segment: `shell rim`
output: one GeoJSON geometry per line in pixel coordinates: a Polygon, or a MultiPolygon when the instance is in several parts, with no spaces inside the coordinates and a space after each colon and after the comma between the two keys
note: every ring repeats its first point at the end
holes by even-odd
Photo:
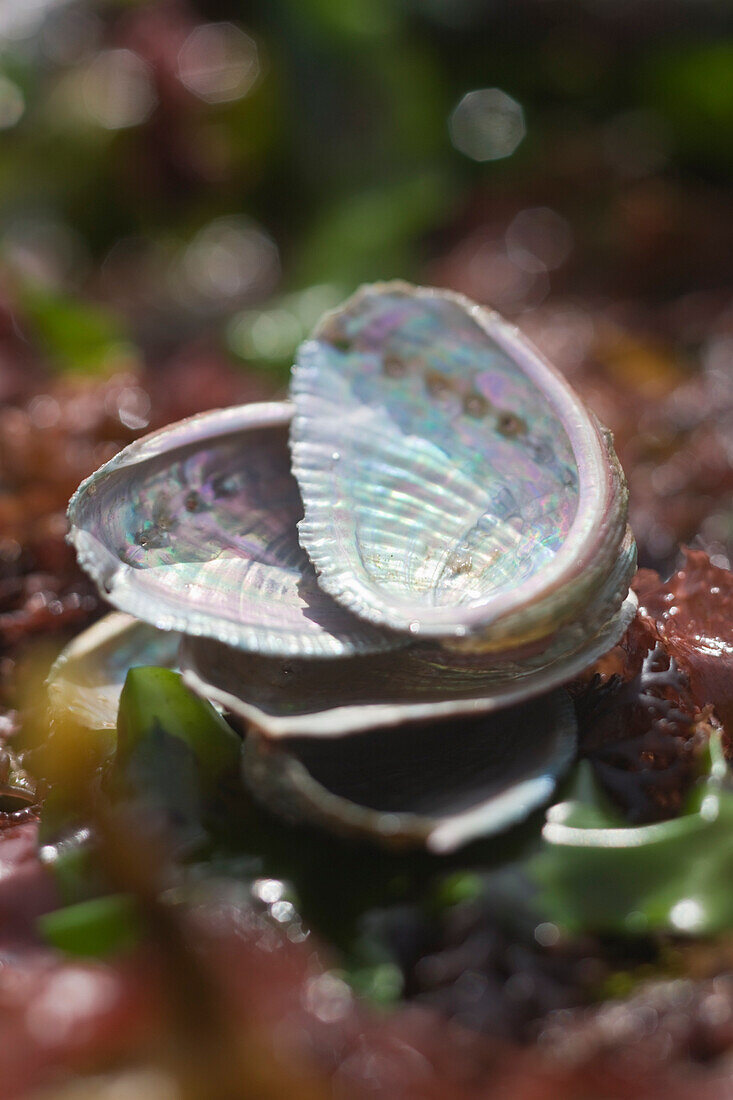
{"type": "MultiPolygon", "coordinates": [[[[73,674],[75,669],[82,671],[89,662],[95,663],[101,650],[109,650],[111,643],[118,645],[137,631],[168,634],[126,612],[114,610],[108,613],[73,637],[62,650],[50,668],[44,683],[47,694],[47,708],[50,716],[60,718],[70,712],[81,725],[91,730],[116,729],[118,717],[118,701],[105,718],[100,720],[103,707],[103,692],[113,684],[111,678],[100,683],[81,684],[68,679],[69,669],[73,674]],[[87,694],[95,695],[99,708],[90,720],[91,709],[85,702],[87,694]]],[[[170,631],[171,650],[179,651],[180,635],[170,631]]],[[[97,669],[106,672],[109,668],[103,663],[97,663],[97,669]]]]}
{"type": "Polygon", "coordinates": [[[538,696],[576,677],[617,644],[636,614],[639,600],[630,588],[617,612],[587,643],[568,656],[558,656],[551,664],[517,679],[513,685],[483,696],[462,699],[448,698],[435,702],[346,704],[293,716],[268,715],[263,709],[211,683],[197,669],[192,655],[196,639],[183,636],[179,650],[179,664],[183,681],[195,694],[209,699],[245,720],[266,740],[275,741],[292,737],[312,736],[333,738],[366,732],[370,728],[402,725],[406,722],[490,713],[538,696]],[[560,681],[553,675],[561,664],[564,670],[560,681]]]}

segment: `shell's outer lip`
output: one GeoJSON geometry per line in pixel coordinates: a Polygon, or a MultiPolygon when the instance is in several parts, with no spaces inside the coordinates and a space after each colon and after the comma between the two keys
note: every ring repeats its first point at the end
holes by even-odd
{"type": "MultiPolygon", "coordinates": [[[[317,496],[299,475],[301,451],[309,445],[301,436],[302,416],[297,410],[290,429],[294,468],[305,506],[305,517],[299,524],[299,538],[316,568],[321,587],[342,604],[369,621],[401,631],[411,630],[414,636],[441,636],[479,633],[530,602],[540,603],[599,557],[607,558],[620,542],[626,523],[626,483],[613,451],[611,433],[602,428],[566,380],[518,330],[494,312],[455,292],[436,288],[417,287],[400,280],[363,286],[342,305],[325,315],[304,347],[307,351],[334,318],[359,306],[362,300],[376,294],[396,293],[415,298],[448,300],[460,306],[485,333],[520,366],[562,420],[576,460],[579,478],[579,504],[566,540],[549,563],[521,585],[521,591],[509,591],[459,607],[419,608],[390,594],[390,606],[376,601],[368,586],[357,577],[329,570],[329,555],[322,550],[323,531],[328,525],[327,502],[317,496]]],[[[300,366],[295,364],[291,389],[298,410],[299,398],[306,408],[310,397],[300,381],[300,366]]],[[[328,537],[337,539],[333,529],[328,537]]]]}
{"type": "Polygon", "coordinates": [[[197,669],[196,640],[183,637],[179,654],[179,663],[185,684],[195,692],[243,718],[265,737],[274,739],[299,736],[338,737],[378,727],[397,726],[407,722],[489,713],[535,697],[579,675],[614,646],[622,636],[635,616],[638,605],[637,596],[630,589],[617,614],[577,652],[559,658],[548,665],[519,676],[500,687],[489,685],[484,696],[417,703],[380,703],[339,706],[305,713],[282,716],[273,714],[206,679],[197,669]]]}
{"type": "Polygon", "coordinates": [[[46,682],[49,711],[51,716],[62,720],[70,714],[87,729],[116,729],[119,699],[127,669],[135,664],[147,663],[174,667],[179,640],[179,635],[161,632],[125,612],[111,612],[77,636],[65,647],[50,669],[46,682]],[[135,654],[129,663],[113,660],[120,650],[135,654]]]}
{"type": "Polygon", "coordinates": [[[355,618],[353,634],[349,632],[343,607],[338,608],[339,617],[344,620],[343,629],[313,631],[307,636],[283,629],[266,631],[258,627],[220,620],[214,626],[210,615],[186,607],[172,596],[160,601],[160,609],[152,612],[159,594],[148,578],[140,579],[142,571],[134,569],[122,561],[90,531],[81,526],[80,513],[86,502],[98,492],[108,478],[123,468],[135,467],[183,447],[202,446],[217,439],[253,430],[285,428],[289,425],[294,411],[291,402],[268,402],[244,405],[201,413],[154,432],[132,443],[83,481],[72,497],[68,509],[70,529],[67,539],[75,549],[79,563],[115,607],[164,631],[173,631],[214,638],[231,645],[279,656],[318,657],[346,656],[358,652],[379,652],[404,646],[405,639],[379,631],[355,618]]]}
{"type": "MultiPolygon", "coordinates": [[[[285,426],[290,423],[294,410],[292,403],[288,401],[275,402],[258,402],[212,410],[190,416],[140,438],[118,453],[102,469],[110,471],[122,465],[126,467],[152,459],[168,452],[177,446],[187,446],[199,442],[203,443],[250,428],[261,428],[285,426]]],[[[99,470],[82,483],[75,496],[90,482],[95,480],[99,470]]]]}
{"type": "Polygon", "coordinates": [[[114,611],[110,613],[76,636],[62,651],[53,663],[45,681],[45,686],[49,687],[60,677],[68,664],[86,659],[101,646],[117,639],[139,621],[127,613],[114,611]]]}
{"type": "Polygon", "coordinates": [[[569,768],[575,756],[577,746],[576,739],[568,737],[559,745],[554,763],[554,774],[545,773],[526,779],[493,800],[490,815],[481,807],[461,813],[432,828],[426,838],[426,848],[435,855],[449,854],[472,840],[506,830],[527,818],[532,811],[548,802],[557,785],[557,781],[569,768]]]}

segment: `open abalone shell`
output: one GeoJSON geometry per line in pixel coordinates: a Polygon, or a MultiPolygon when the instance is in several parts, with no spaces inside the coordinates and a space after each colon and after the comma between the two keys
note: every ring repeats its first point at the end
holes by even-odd
{"type": "Polygon", "coordinates": [[[287,656],[333,656],[392,648],[396,641],[343,609],[320,589],[313,568],[297,540],[296,526],[303,510],[290,469],[287,438],[292,408],[285,402],[234,407],[194,417],[152,434],[128,446],[82,484],[69,505],[70,537],[80,561],[113,605],[161,629],[206,636],[256,652],[287,656]]]}
{"type": "Polygon", "coordinates": [[[321,587],[352,612],[382,627],[503,652],[530,644],[545,644],[565,626],[590,618],[593,630],[607,620],[624,599],[635,564],[633,541],[626,530],[626,487],[610,438],[567,383],[505,320],[457,295],[397,282],[364,287],[342,307],[327,315],[300,350],[290,386],[296,410],[291,431],[293,466],[306,510],[299,537],[318,573],[321,587]]]}

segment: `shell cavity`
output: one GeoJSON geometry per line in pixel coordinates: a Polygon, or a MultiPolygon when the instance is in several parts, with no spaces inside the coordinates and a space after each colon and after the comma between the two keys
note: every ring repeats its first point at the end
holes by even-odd
{"type": "Polygon", "coordinates": [[[286,402],[230,408],[190,418],[133,443],[84,482],[70,502],[71,539],[79,559],[113,605],[159,628],[211,637],[237,647],[283,656],[332,656],[389,649],[397,642],[336,604],[317,584],[313,568],[298,542],[296,525],[303,512],[297,485],[290,472],[287,432],[293,409],[286,402]]]}
{"type": "Polygon", "coordinates": [[[633,541],[626,529],[626,486],[609,437],[562,377],[513,328],[495,314],[449,292],[389,283],[364,287],[338,310],[327,315],[300,351],[293,375],[292,394],[296,410],[291,429],[292,462],[306,512],[298,531],[324,590],[351,611],[374,624],[422,638],[504,652],[554,637],[560,629],[578,620],[593,600],[600,615],[595,631],[616,612],[626,595],[635,564],[633,541]]]}

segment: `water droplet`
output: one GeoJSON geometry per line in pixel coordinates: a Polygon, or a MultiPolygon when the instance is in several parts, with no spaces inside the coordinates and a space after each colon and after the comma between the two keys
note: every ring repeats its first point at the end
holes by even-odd
{"type": "Polygon", "coordinates": [[[418,633],[420,629],[420,625],[418,621],[414,621],[410,623],[408,628],[410,633],[414,634],[418,633]]]}
{"type": "Polygon", "coordinates": [[[151,524],[137,532],[134,538],[135,543],[145,550],[154,549],[158,549],[164,546],[168,545],[169,540],[167,531],[159,526],[151,524]]]}

